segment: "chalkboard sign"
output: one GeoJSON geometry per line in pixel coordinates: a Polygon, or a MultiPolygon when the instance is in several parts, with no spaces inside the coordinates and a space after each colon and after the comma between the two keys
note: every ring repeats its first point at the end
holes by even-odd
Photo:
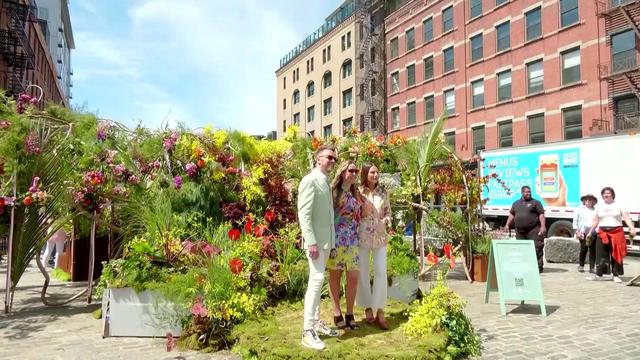
{"type": "Polygon", "coordinates": [[[547,316],[541,284],[534,244],[533,240],[493,240],[489,258],[489,266],[487,278],[490,279],[494,271],[496,272],[497,284],[497,289],[492,287],[491,282],[487,280],[485,295],[485,303],[488,303],[489,297],[491,291],[498,291],[499,295],[501,315],[506,315],[506,300],[512,300],[521,301],[521,305],[526,301],[531,300],[538,301],[540,305],[542,315],[547,316]]]}

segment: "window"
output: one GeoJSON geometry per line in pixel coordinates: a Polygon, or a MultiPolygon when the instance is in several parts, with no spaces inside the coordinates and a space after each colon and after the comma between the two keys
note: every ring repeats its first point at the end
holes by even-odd
{"type": "Polygon", "coordinates": [[[625,71],[636,67],[637,60],[636,39],[633,29],[627,31],[611,35],[612,64],[611,68],[613,72],[625,71]]]}
{"type": "Polygon", "coordinates": [[[327,48],[327,62],[331,60],[331,47],[330,44],[327,48]]]}
{"type": "Polygon", "coordinates": [[[484,106],[484,82],[483,80],[479,80],[471,83],[472,87],[472,108],[476,108],[479,107],[484,106]]]}
{"type": "Polygon", "coordinates": [[[414,64],[407,66],[407,86],[409,87],[415,85],[415,64],[414,64]]]}
{"type": "Polygon", "coordinates": [[[352,128],[352,118],[347,118],[349,119],[344,119],[342,123],[343,123],[343,133],[344,131],[344,130],[348,130],[352,128]]]}
{"type": "Polygon", "coordinates": [[[423,42],[428,42],[433,40],[433,22],[432,18],[428,18],[430,19],[426,19],[423,23],[423,42]]]}
{"type": "Polygon", "coordinates": [[[323,49],[323,64],[326,63],[326,49],[327,48],[323,49]]]}
{"type": "Polygon", "coordinates": [[[544,119],[544,114],[538,114],[527,117],[529,132],[529,144],[543,143],[545,142],[544,119]]]}
{"type": "Polygon", "coordinates": [[[364,68],[364,64],[365,60],[364,58],[364,54],[360,54],[359,57],[359,68],[362,69],[364,68]]]}
{"type": "Polygon", "coordinates": [[[306,73],[309,74],[310,68],[310,62],[308,59],[306,62],[306,73]]]}
{"type": "Polygon", "coordinates": [[[455,89],[452,89],[444,91],[444,104],[445,109],[449,115],[454,114],[455,112],[455,89]]]}
{"type": "Polygon", "coordinates": [[[300,124],[300,113],[297,113],[293,115],[293,121],[294,125],[295,125],[299,126],[300,124]]]}
{"type": "Polygon", "coordinates": [[[373,78],[370,83],[370,88],[371,96],[376,96],[377,92],[376,85],[376,80],[377,79],[373,78]]]}
{"type": "Polygon", "coordinates": [[[407,126],[415,125],[416,123],[416,104],[415,102],[411,102],[407,104],[407,126]]]}
{"type": "Polygon", "coordinates": [[[453,131],[454,132],[449,132],[444,134],[445,138],[445,143],[449,145],[454,151],[455,149],[455,132],[453,131]]]}
{"type": "Polygon", "coordinates": [[[409,51],[413,49],[415,46],[415,30],[416,29],[412,28],[408,30],[407,30],[405,34],[406,40],[406,50],[404,51],[409,51]]]}
{"type": "Polygon", "coordinates": [[[392,111],[392,129],[396,129],[400,128],[400,119],[399,108],[394,108],[390,111],[392,111]]]}
{"type": "Polygon", "coordinates": [[[640,117],[639,110],[639,102],[637,97],[632,94],[614,98],[614,122],[613,127],[616,131],[636,128],[640,117]]]}
{"type": "Polygon", "coordinates": [[[396,58],[399,56],[398,37],[391,39],[390,44],[390,54],[392,59],[395,58],[396,58]]]}
{"type": "Polygon", "coordinates": [[[286,109],[286,99],[283,99],[283,109],[286,109]]]}
{"type": "Polygon", "coordinates": [[[310,60],[310,71],[313,72],[314,68],[314,60],[313,56],[310,60]]]}
{"type": "Polygon", "coordinates": [[[512,96],[511,91],[511,85],[512,81],[511,74],[511,70],[508,70],[497,74],[498,92],[498,102],[510,100],[512,96]]]}
{"type": "Polygon", "coordinates": [[[473,62],[479,60],[483,58],[483,37],[482,33],[471,38],[471,61],[473,62]]]}
{"type": "Polygon", "coordinates": [[[472,129],[473,145],[473,153],[476,154],[485,149],[485,128],[484,126],[480,126],[472,129]]]}
{"type": "Polygon", "coordinates": [[[579,18],[578,4],[578,0],[560,0],[561,23],[561,27],[565,27],[572,24],[578,22],[579,18]]]}
{"type": "Polygon", "coordinates": [[[509,147],[513,146],[513,135],[512,124],[511,120],[506,122],[502,122],[498,124],[499,138],[499,147],[503,148],[505,147],[509,147]]]}
{"type": "Polygon", "coordinates": [[[453,6],[450,6],[442,11],[442,28],[443,28],[442,32],[445,33],[450,30],[453,29],[454,25],[453,12],[453,6]]]}
{"type": "Polygon", "coordinates": [[[342,69],[342,77],[343,79],[348,77],[352,75],[352,61],[350,60],[348,60],[343,64],[342,69]]]}
{"type": "Polygon", "coordinates": [[[397,93],[399,90],[399,73],[397,72],[395,72],[391,74],[391,87],[392,93],[397,93]]]}
{"type": "Polygon", "coordinates": [[[323,77],[323,87],[326,88],[332,85],[332,76],[331,72],[326,72],[323,77]]]}
{"type": "Polygon", "coordinates": [[[370,55],[371,63],[375,63],[376,57],[376,51],[375,47],[371,47],[370,51],[370,55]]]}
{"type": "Polygon", "coordinates": [[[309,106],[311,107],[307,108],[307,122],[311,122],[314,121],[315,117],[315,106],[309,106]]]}
{"type": "Polygon", "coordinates": [[[563,121],[564,127],[564,140],[577,139],[582,138],[582,110],[580,106],[572,108],[562,110],[563,121]]]}
{"type": "Polygon", "coordinates": [[[351,32],[349,32],[351,31],[347,32],[346,37],[347,35],[347,48],[348,50],[351,46],[351,32]]]}
{"type": "Polygon", "coordinates": [[[430,56],[424,59],[424,74],[425,80],[427,80],[433,78],[434,74],[433,63],[433,56],[430,56]]]}
{"type": "Polygon", "coordinates": [[[323,135],[324,139],[329,139],[332,135],[332,125],[330,124],[323,127],[323,135]]]}
{"type": "Polygon", "coordinates": [[[504,23],[496,26],[496,39],[497,37],[496,50],[497,52],[506,50],[510,48],[510,22],[508,21],[504,23]]]}
{"type": "Polygon", "coordinates": [[[287,128],[286,124],[286,120],[283,120],[282,125],[282,131],[285,132],[286,132],[287,128]]]}
{"type": "Polygon", "coordinates": [[[283,89],[286,89],[286,75],[283,79],[283,89]]]}
{"type": "Polygon", "coordinates": [[[502,4],[507,2],[508,1],[510,0],[496,0],[495,3],[495,5],[496,7],[502,4]]]}
{"type": "Polygon", "coordinates": [[[323,115],[326,116],[330,115],[332,112],[332,98],[327,98],[329,99],[325,99],[323,103],[323,115]]]}
{"type": "Polygon", "coordinates": [[[453,70],[454,66],[454,50],[453,46],[448,48],[443,51],[443,59],[444,57],[443,66],[443,72],[446,73],[453,70]]]}
{"type": "Polygon", "coordinates": [[[310,97],[314,95],[315,93],[315,86],[314,82],[310,82],[307,86],[307,97],[310,97]]]}
{"type": "Polygon", "coordinates": [[[470,0],[470,18],[472,19],[478,16],[482,15],[482,0],[470,0]]]}
{"type": "Polygon", "coordinates": [[[543,91],[544,89],[543,80],[544,76],[543,67],[543,60],[539,60],[534,62],[533,62],[526,65],[527,69],[528,87],[528,94],[531,94],[543,91]]]}
{"type": "Polygon", "coordinates": [[[575,49],[565,52],[561,53],[562,65],[562,84],[564,85],[574,83],[580,81],[580,49],[575,49]]]}
{"type": "Polygon", "coordinates": [[[365,96],[365,91],[366,87],[364,83],[361,83],[360,85],[360,89],[359,94],[360,100],[364,100],[365,96]]]}
{"type": "Polygon", "coordinates": [[[343,91],[343,108],[346,108],[351,106],[352,104],[352,89],[347,89],[349,90],[343,91]]]}
{"type": "Polygon", "coordinates": [[[425,122],[433,121],[435,115],[434,104],[434,97],[433,95],[424,98],[425,108],[425,122]]]}
{"type": "Polygon", "coordinates": [[[300,100],[300,94],[298,90],[295,90],[293,94],[293,104],[298,104],[300,100]]]}
{"type": "Polygon", "coordinates": [[[342,51],[346,51],[345,50],[350,48],[351,46],[351,33],[350,31],[341,37],[341,45],[342,51]]]}
{"type": "Polygon", "coordinates": [[[529,41],[537,38],[542,35],[541,22],[541,8],[537,8],[525,14],[526,20],[526,40],[529,41]]]}

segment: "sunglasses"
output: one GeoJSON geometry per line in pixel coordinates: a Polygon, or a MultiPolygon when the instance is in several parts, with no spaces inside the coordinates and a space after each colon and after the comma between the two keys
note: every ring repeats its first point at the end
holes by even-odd
{"type": "Polygon", "coordinates": [[[326,158],[330,161],[337,161],[337,158],[331,155],[326,155],[328,156],[321,156],[326,158]]]}
{"type": "Polygon", "coordinates": [[[348,169],[348,172],[354,174],[358,173],[360,171],[357,169],[348,169]]]}

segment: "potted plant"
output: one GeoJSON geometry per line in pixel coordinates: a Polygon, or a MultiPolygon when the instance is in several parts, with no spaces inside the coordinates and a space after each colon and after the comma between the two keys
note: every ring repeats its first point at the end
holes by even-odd
{"type": "Polygon", "coordinates": [[[400,234],[395,234],[390,236],[387,250],[387,261],[388,297],[394,299],[408,303],[412,301],[418,297],[419,285],[418,278],[419,268],[419,264],[409,242],[405,241],[404,237],[400,234]]]}
{"type": "Polygon", "coordinates": [[[488,258],[491,247],[491,238],[486,234],[473,235],[471,241],[471,246],[473,254],[472,269],[473,269],[472,276],[473,280],[479,282],[486,282],[488,267],[488,258]]]}

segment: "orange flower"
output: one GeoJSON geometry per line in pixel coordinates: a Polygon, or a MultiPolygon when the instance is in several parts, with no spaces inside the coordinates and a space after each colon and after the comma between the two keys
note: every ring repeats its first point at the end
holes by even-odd
{"type": "Polygon", "coordinates": [[[243,268],[243,263],[241,259],[237,258],[234,258],[230,260],[229,265],[231,272],[235,274],[242,272],[243,268]]]}
{"type": "Polygon", "coordinates": [[[30,206],[33,202],[33,198],[30,196],[28,196],[24,198],[23,203],[26,206],[30,206]]]}
{"type": "Polygon", "coordinates": [[[314,136],[312,139],[312,148],[314,151],[318,149],[319,147],[323,145],[323,140],[318,138],[314,136]]]}
{"type": "Polygon", "coordinates": [[[202,157],[204,154],[204,150],[199,146],[198,146],[194,149],[193,154],[193,156],[196,157],[202,157]]]}
{"type": "Polygon", "coordinates": [[[438,258],[434,253],[430,252],[427,256],[426,261],[427,259],[427,263],[435,265],[437,265],[438,261],[438,258]]]}
{"type": "Polygon", "coordinates": [[[202,158],[198,159],[196,163],[197,167],[201,169],[204,168],[205,164],[205,162],[202,158]]]}

